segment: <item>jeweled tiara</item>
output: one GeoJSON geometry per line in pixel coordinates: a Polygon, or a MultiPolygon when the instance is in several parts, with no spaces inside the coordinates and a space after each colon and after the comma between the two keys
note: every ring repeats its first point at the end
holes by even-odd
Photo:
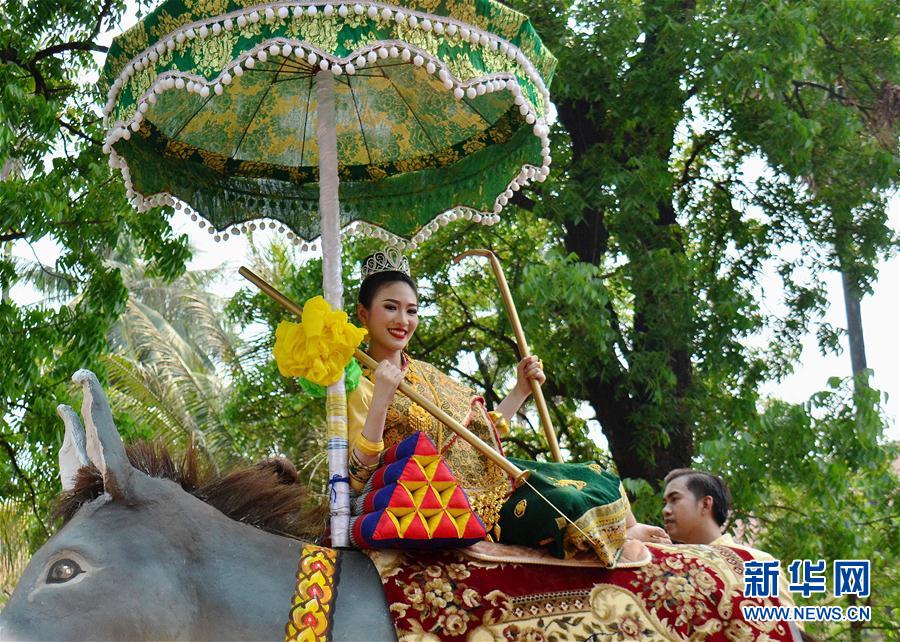
{"type": "Polygon", "coordinates": [[[366,259],[362,266],[362,278],[363,280],[376,273],[388,271],[395,271],[403,273],[410,277],[410,271],[408,259],[401,253],[399,249],[392,247],[388,247],[381,251],[377,251],[366,259]]]}

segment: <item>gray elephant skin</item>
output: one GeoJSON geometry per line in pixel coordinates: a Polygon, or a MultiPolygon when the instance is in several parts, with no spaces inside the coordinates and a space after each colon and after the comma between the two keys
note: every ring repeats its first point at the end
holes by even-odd
{"type": "MultiPolygon", "coordinates": [[[[283,640],[302,542],[268,532],[234,520],[184,490],[175,482],[146,475],[132,466],[114,424],[106,396],[93,373],[82,369],[72,378],[84,388],[83,428],[76,413],[64,405],[58,409],[66,427],[66,437],[60,452],[60,470],[64,490],[72,488],[77,470],[91,463],[102,473],[103,493],[81,506],[70,520],[32,557],[0,618],[0,641],[30,640],[283,640]]],[[[332,640],[362,641],[397,640],[378,576],[369,559],[357,551],[340,551],[332,640]]]]}

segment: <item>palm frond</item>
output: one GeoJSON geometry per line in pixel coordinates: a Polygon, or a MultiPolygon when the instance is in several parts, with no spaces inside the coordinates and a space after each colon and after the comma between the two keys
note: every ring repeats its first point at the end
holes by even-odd
{"type": "Polygon", "coordinates": [[[45,296],[56,299],[60,299],[70,297],[76,293],[80,285],[76,279],[70,275],[43,264],[37,260],[19,257],[13,257],[14,269],[20,280],[26,283],[45,296]]]}
{"type": "Polygon", "coordinates": [[[134,421],[147,427],[171,443],[185,443],[197,428],[192,416],[185,408],[182,399],[172,387],[163,384],[163,380],[152,366],[145,366],[122,355],[110,355],[102,358],[108,373],[110,402],[115,409],[129,412],[134,421]]]}
{"type": "Polygon", "coordinates": [[[4,606],[30,558],[29,546],[26,535],[27,530],[26,515],[28,511],[16,502],[11,500],[0,501],[0,607],[4,606]]]}

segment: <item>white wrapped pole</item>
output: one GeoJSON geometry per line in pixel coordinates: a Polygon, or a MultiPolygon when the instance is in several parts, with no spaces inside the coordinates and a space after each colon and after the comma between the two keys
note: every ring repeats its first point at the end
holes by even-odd
{"type": "MultiPolygon", "coordinates": [[[[329,70],[316,74],[315,80],[318,106],[317,137],[319,156],[319,206],[321,221],[321,236],[323,256],[323,286],[325,299],[335,309],[342,309],[343,286],[342,281],[338,166],[337,160],[334,76],[329,70]]],[[[340,547],[349,546],[349,481],[347,469],[348,457],[348,437],[345,384],[343,376],[340,381],[327,388],[326,404],[331,523],[331,546],[340,547]]]]}

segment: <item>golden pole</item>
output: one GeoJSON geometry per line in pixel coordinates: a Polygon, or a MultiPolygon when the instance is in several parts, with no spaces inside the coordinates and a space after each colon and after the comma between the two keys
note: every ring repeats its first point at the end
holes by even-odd
{"type": "MultiPolygon", "coordinates": [[[[487,257],[499,286],[505,308],[514,332],[519,350],[523,359],[531,355],[517,312],[510,290],[498,258],[492,251],[485,249],[473,249],[464,252],[453,259],[455,264],[467,256],[480,256],[487,257]]],[[[531,388],[539,414],[546,439],[553,458],[558,462],[563,461],[546,402],[540,384],[536,381],[530,380],[531,388]]]]}
{"type": "MultiPolygon", "coordinates": [[[[429,400],[420,395],[404,381],[400,381],[399,391],[434,416],[507,473],[514,481],[516,487],[520,486],[530,476],[531,470],[522,470],[509,461],[439,407],[429,400]]],[[[242,266],[239,270],[240,274],[254,284],[263,292],[298,317],[302,319],[302,307],[295,303],[263,279],[247,268],[242,266]]],[[[379,364],[363,351],[357,348],[354,357],[364,365],[374,371],[379,364]]]]}

